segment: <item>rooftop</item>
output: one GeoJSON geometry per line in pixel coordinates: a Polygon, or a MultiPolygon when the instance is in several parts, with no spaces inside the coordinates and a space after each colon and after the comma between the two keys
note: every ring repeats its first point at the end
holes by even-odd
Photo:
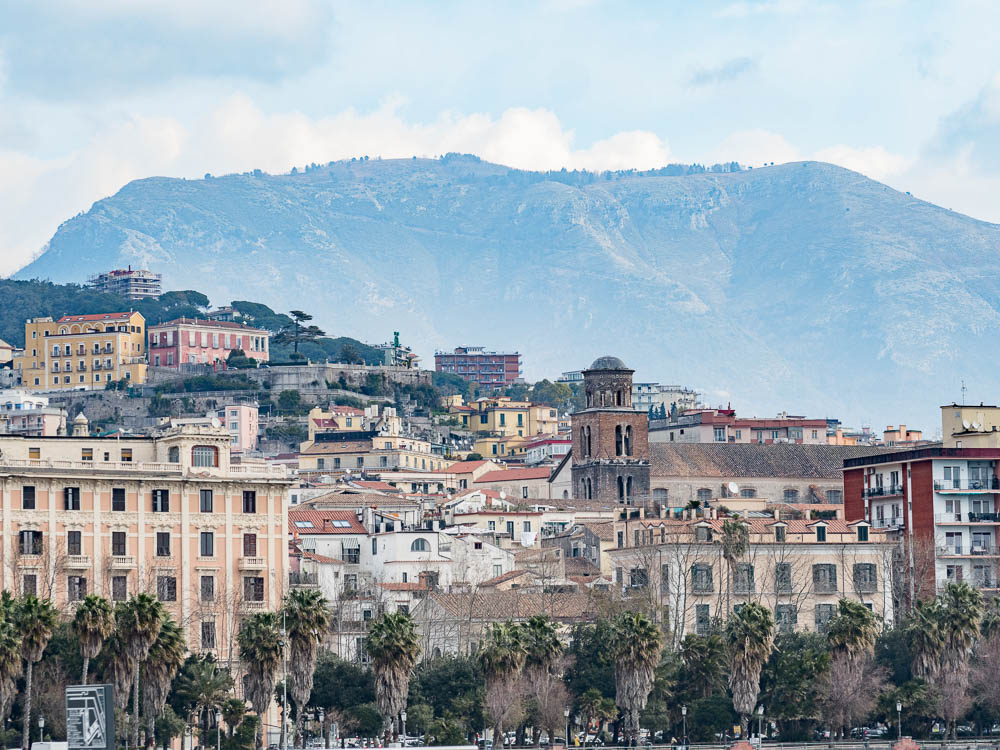
{"type": "Polygon", "coordinates": [[[719,443],[657,443],[649,443],[652,477],[695,477],[750,478],[785,477],[832,479],[841,479],[845,460],[875,456],[888,453],[888,449],[863,446],[838,446],[793,444],[719,443]]]}
{"type": "Polygon", "coordinates": [[[606,355],[596,359],[590,366],[589,371],[600,370],[627,370],[629,369],[621,359],[610,355],[606,355]]]}
{"type": "Polygon", "coordinates": [[[524,468],[500,470],[489,471],[475,480],[475,484],[493,483],[500,482],[545,479],[549,478],[550,472],[548,467],[540,467],[536,468],[524,468]]]}
{"type": "Polygon", "coordinates": [[[299,506],[288,511],[289,532],[294,535],[303,534],[313,535],[318,534],[367,534],[366,529],[358,520],[354,512],[347,510],[318,510],[303,508],[299,506]]]}

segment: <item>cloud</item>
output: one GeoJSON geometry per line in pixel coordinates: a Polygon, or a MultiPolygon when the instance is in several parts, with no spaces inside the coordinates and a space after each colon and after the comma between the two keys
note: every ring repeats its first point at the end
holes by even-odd
{"type": "Polygon", "coordinates": [[[718,162],[736,161],[749,166],[757,166],[763,163],[796,161],[802,158],[800,151],[786,140],[783,135],[762,129],[735,132],[727,137],[714,152],[714,160],[718,162]]]}
{"type": "Polygon", "coordinates": [[[910,161],[901,155],[888,152],[884,147],[878,146],[863,148],[856,148],[845,145],[836,145],[815,151],[813,158],[817,160],[830,162],[861,173],[873,179],[882,180],[900,174],[908,168],[910,161]]]}
{"type": "Polygon", "coordinates": [[[731,81],[752,70],[756,67],[755,61],[748,57],[738,57],[729,60],[716,67],[697,70],[689,79],[689,83],[694,86],[703,86],[718,83],[731,81]]]}
{"type": "Polygon", "coordinates": [[[742,19],[752,16],[772,14],[790,14],[797,13],[804,9],[807,4],[802,0],[761,0],[757,2],[742,1],[730,4],[719,11],[715,16],[722,18],[742,19]]]}

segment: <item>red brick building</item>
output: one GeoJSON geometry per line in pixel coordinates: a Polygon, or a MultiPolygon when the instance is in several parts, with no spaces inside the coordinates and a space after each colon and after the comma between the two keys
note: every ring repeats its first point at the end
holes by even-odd
{"type": "Polygon", "coordinates": [[[435,351],[435,371],[454,374],[485,387],[498,389],[506,387],[520,378],[522,374],[521,354],[514,352],[503,352],[487,351],[482,347],[458,347],[452,352],[435,351]]]}

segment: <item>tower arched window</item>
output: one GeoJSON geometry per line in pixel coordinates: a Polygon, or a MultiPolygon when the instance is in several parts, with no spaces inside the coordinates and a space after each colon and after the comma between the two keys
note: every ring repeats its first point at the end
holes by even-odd
{"type": "Polygon", "coordinates": [[[618,476],[617,481],[618,497],[618,501],[624,504],[626,499],[625,490],[625,482],[623,476],[618,476]]]}
{"type": "Polygon", "coordinates": [[[586,428],[586,456],[589,457],[592,455],[592,446],[591,437],[592,439],[591,431],[591,427],[588,425],[586,428]]]}
{"type": "Polygon", "coordinates": [[[580,448],[583,458],[588,456],[587,450],[586,437],[586,428],[582,426],[580,428],[580,448]]]}
{"type": "Polygon", "coordinates": [[[632,425],[625,426],[624,439],[624,454],[627,456],[633,456],[632,435],[632,425]]]}
{"type": "Polygon", "coordinates": [[[623,431],[621,425],[616,425],[615,430],[615,450],[616,456],[623,456],[623,431]]]}
{"type": "Polygon", "coordinates": [[[626,503],[631,503],[631,499],[633,496],[633,480],[631,476],[626,478],[625,487],[625,491],[626,503]]]}
{"type": "Polygon", "coordinates": [[[615,392],[615,400],[616,406],[622,406],[623,404],[622,392],[620,389],[615,392]]]}

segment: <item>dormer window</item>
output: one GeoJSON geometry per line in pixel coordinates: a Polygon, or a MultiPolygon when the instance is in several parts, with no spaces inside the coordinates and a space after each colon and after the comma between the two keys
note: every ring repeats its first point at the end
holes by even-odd
{"type": "Polygon", "coordinates": [[[826,528],[825,526],[817,526],[815,530],[816,532],[816,542],[826,542],[827,539],[826,528]]]}
{"type": "Polygon", "coordinates": [[[696,541],[703,542],[711,542],[711,529],[706,526],[698,526],[695,531],[696,537],[696,541]]]}
{"type": "Polygon", "coordinates": [[[859,525],[857,528],[857,538],[858,542],[869,542],[869,527],[866,525],[859,525]]]}
{"type": "Polygon", "coordinates": [[[787,528],[783,525],[777,525],[774,527],[775,541],[783,544],[786,540],[786,534],[787,528]]]}

